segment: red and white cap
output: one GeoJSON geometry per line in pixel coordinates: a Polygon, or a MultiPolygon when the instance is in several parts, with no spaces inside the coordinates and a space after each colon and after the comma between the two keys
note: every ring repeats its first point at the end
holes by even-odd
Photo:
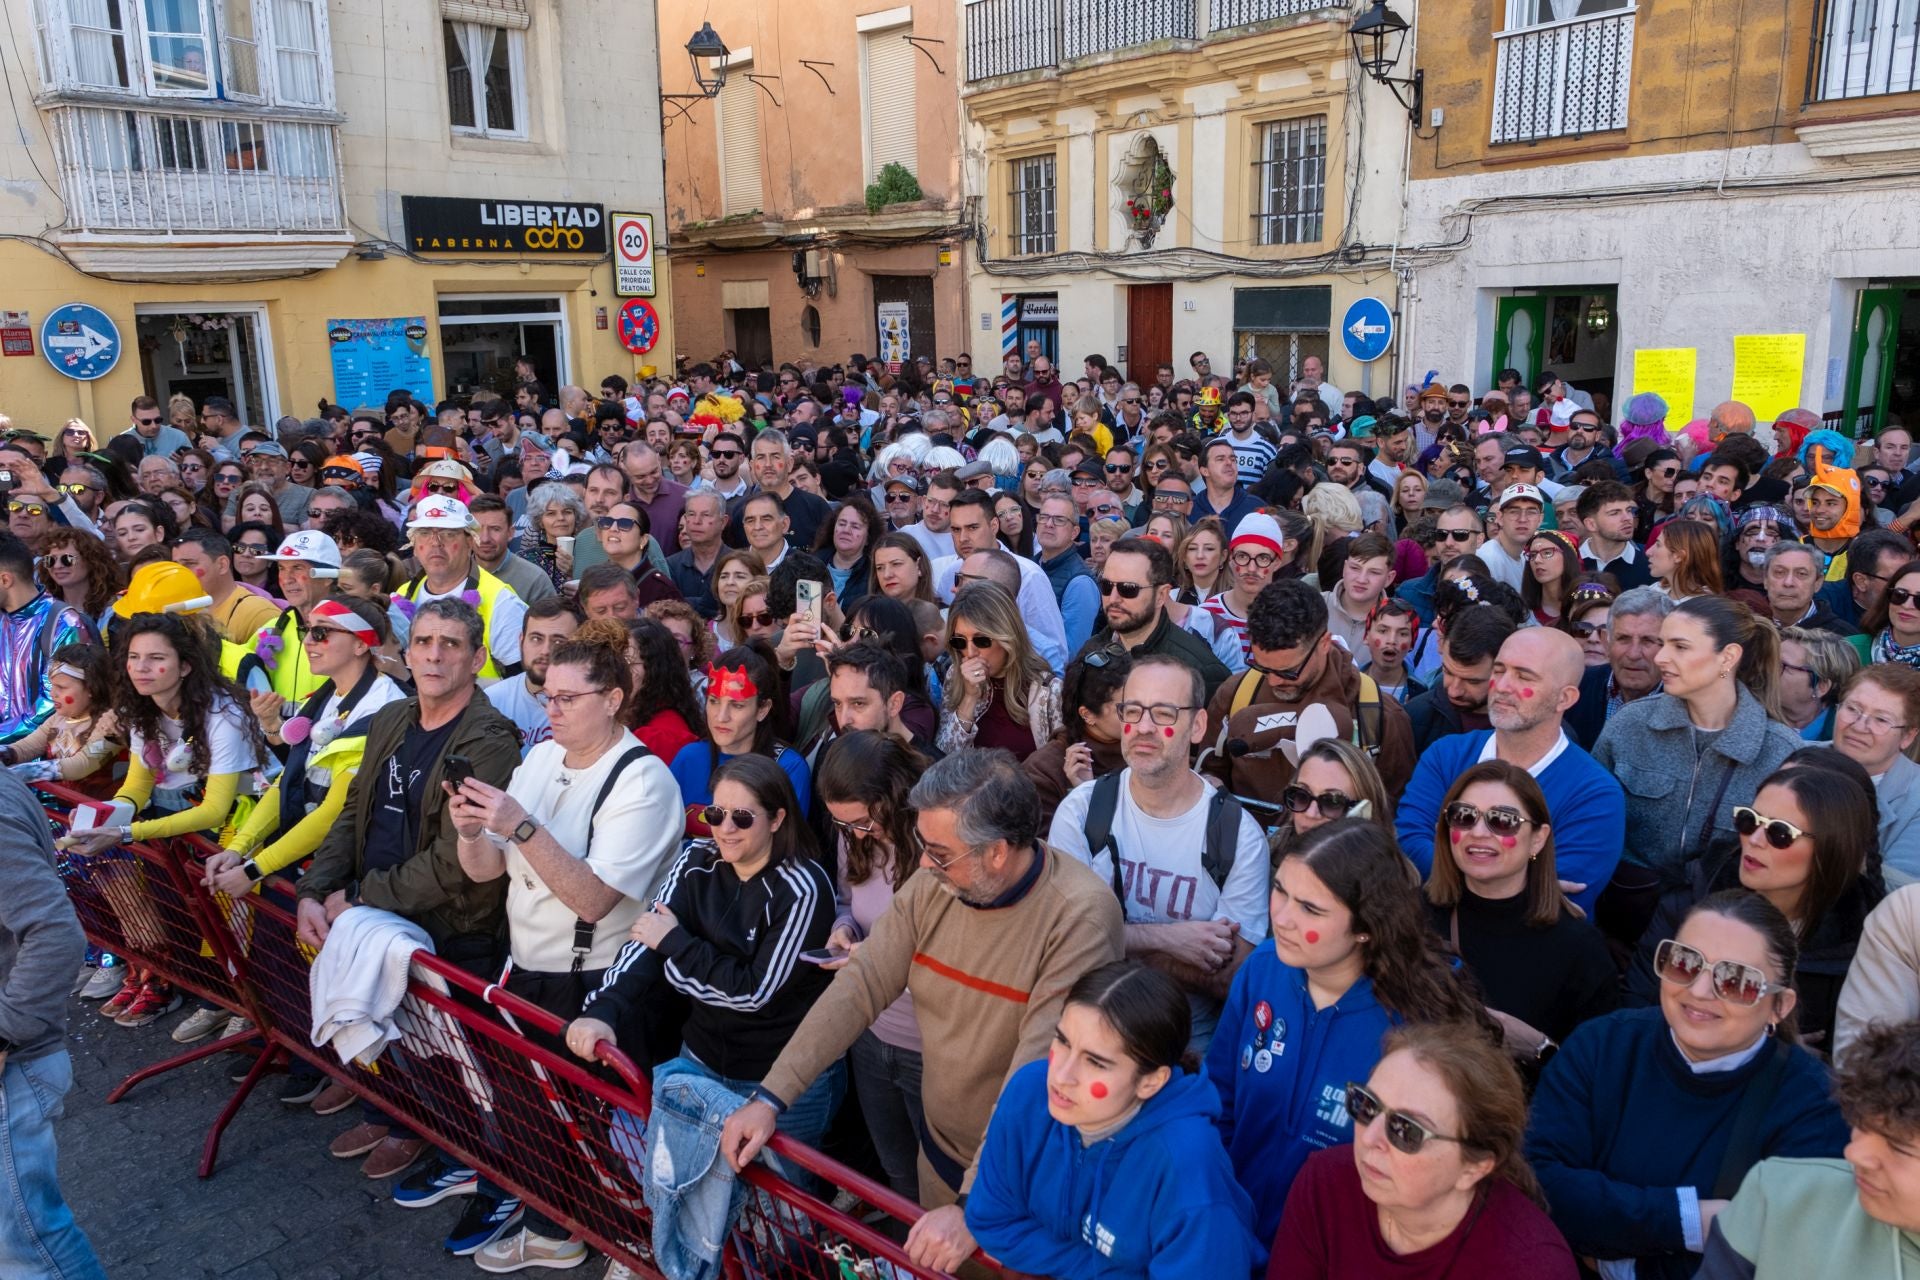
{"type": "Polygon", "coordinates": [[[475,523],[466,504],[458,499],[438,494],[429,494],[414,504],[407,526],[409,530],[425,528],[463,530],[473,527],[475,523]]]}
{"type": "Polygon", "coordinates": [[[337,578],[342,559],[337,544],[330,536],[315,530],[302,530],[289,535],[273,554],[259,557],[264,560],[307,563],[312,569],[312,576],[319,578],[337,578]]]}
{"type": "Polygon", "coordinates": [[[379,642],[378,633],[355,610],[336,600],[328,599],[319,603],[311,610],[308,621],[309,627],[325,626],[343,631],[361,640],[370,646],[378,647],[379,642]]]}
{"type": "Polygon", "coordinates": [[[1234,529],[1230,543],[1230,549],[1246,545],[1263,547],[1277,555],[1284,554],[1284,538],[1281,528],[1276,520],[1263,512],[1253,512],[1244,517],[1234,529]]]}

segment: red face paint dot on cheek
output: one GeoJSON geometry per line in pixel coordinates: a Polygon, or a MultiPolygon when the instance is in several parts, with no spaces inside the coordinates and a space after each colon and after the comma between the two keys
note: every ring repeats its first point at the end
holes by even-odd
{"type": "Polygon", "coordinates": [[[1164,736],[1170,740],[1174,738],[1175,734],[1175,729],[1171,727],[1164,728],[1164,736]]]}
{"type": "Polygon", "coordinates": [[[1104,1100],[1108,1095],[1108,1088],[1103,1082],[1095,1081],[1089,1085],[1089,1093],[1096,1100],[1104,1100]]]}
{"type": "Polygon", "coordinates": [[[1320,939],[1320,935],[1315,931],[1309,930],[1304,933],[1305,940],[1310,944],[1316,944],[1320,939]]]}
{"type": "Polygon", "coordinates": [[[1528,688],[1523,688],[1519,691],[1522,699],[1532,699],[1535,695],[1535,690],[1528,688]]]}
{"type": "Polygon", "coordinates": [[[1499,841],[1503,848],[1514,848],[1517,844],[1517,838],[1510,836],[1501,836],[1499,841]]]}
{"type": "Polygon", "coordinates": [[[1459,843],[1465,839],[1467,833],[1457,830],[1451,830],[1450,836],[1452,843],[1459,843]]]}

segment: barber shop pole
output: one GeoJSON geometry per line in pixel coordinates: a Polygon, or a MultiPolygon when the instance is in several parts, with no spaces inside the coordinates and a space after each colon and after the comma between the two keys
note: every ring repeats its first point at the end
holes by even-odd
{"type": "Polygon", "coordinates": [[[1001,350],[1003,358],[1016,352],[1018,348],[1018,330],[1020,315],[1020,298],[1016,295],[1003,293],[1001,309],[1001,350]]]}

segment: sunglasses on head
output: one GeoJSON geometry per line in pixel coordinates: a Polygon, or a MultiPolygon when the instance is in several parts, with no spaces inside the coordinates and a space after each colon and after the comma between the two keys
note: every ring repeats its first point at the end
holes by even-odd
{"type": "Polygon", "coordinates": [[[1103,578],[1096,579],[1100,594],[1104,597],[1117,592],[1123,600],[1132,600],[1137,598],[1144,592],[1151,589],[1146,585],[1132,582],[1117,582],[1103,578]]]}
{"type": "Polygon", "coordinates": [[[1363,1085],[1350,1082],[1346,1087],[1346,1107],[1357,1132],[1371,1125],[1376,1118],[1385,1117],[1385,1134],[1389,1142],[1396,1150],[1408,1155],[1417,1155],[1428,1141],[1463,1142],[1463,1139],[1436,1132],[1417,1119],[1403,1112],[1389,1109],[1363,1085]]]}
{"type": "Polygon", "coordinates": [[[758,816],[750,809],[729,809],[718,805],[710,804],[700,810],[701,819],[709,828],[718,829],[730,819],[736,829],[743,831],[753,828],[758,816]]]}
{"type": "Polygon", "coordinates": [[[1334,790],[1315,794],[1303,786],[1295,784],[1285,788],[1281,797],[1281,804],[1290,813],[1305,814],[1311,806],[1317,804],[1322,815],[1335,819],[1344,817],[1359,801],[1334,790]]]}
{"type": "Polygon", "coordinates": [[[1497,806],[1483,810],[1460,801],[1447,806],[1442,814],[1448,827],[1463,831],[1471,831],[1484,821],[1488,831],[1497,836],[1513,836],[1524,826],[1533,825],[1532,821],[1511,807],[1497,806]]]}
{"type": "Polygon", "coordinates": [[[1767,981],[1763,972],[1754,966],[1731,961],[1711,962],[1697,949],[1672,939],[1659,942],[1654,959],[1655,968],[1662,980],[1676,986],[1692,987],[1703,970],[1709,972],[1712,994],[1725,1002],[1747,1006],[1756,1005],[1765,995],[1786,989],[1767,981]]]}
{"type": "Polygon", "coordinates": [[[970,637],[955,635],[949,639],[948,646],[957,653],[965,653],[969,645],[976,651],[984,652],[998,642],[993,637],[977,633],[970,637]]]}
{"type": "Polygon", "coordinates": [[[1763,832],[1766,842],[1775,850],[1785,850],[1807,833],[1793,824],[1781,819],[1770,818],[1747,806],[1739,806],[1733,810],[1733,827],[1742,838],[1753,835],[1757,831],[1763,832]]]}

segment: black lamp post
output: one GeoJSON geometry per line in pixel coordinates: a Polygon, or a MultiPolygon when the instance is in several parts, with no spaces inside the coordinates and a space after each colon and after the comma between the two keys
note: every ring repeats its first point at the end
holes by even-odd
{"type": "Polygon", "coordinates": [[[691,37],[685,47],[691,62],[694,80],[701,97],[710,98],[717,96],[725,82],[726,76],[725,60],[730,51],[709,23],[703,22],[702,28],[691,37]],[[710,78],[703,70],[703,62],[712,62],[713,72],[710,78]]]}
{"type": "Polygon", "coordinates": [[[1349,35],[1357,61],[1363,73],[1376,82],[1389,87],[1417,125],[1423,105],[1423,71],[1415,70],[1410,78],[1396,78],[1391,74],[1400,61],[1409,32],[1409,24],[1388,6],[1385,0],[1374,0],[1371,9],[1353,20],[1349,28],[1349,35]]]}

